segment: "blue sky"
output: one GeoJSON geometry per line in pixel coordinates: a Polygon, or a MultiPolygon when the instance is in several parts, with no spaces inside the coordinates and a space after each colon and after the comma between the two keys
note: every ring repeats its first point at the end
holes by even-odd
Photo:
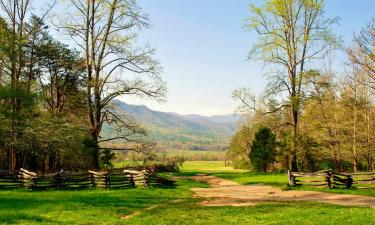
{"type": "MultiPolygon", "coordinates": [[[[248,16],[248,4],[255,1],[244,0],[191,0],[187,1],[177,0],[141,0],[140,4],[144,11],[149,14],[152,28],[141,34],[141,41],[146,42],[157,49],[157,56],[164,68],[163,77],[168,84],[168,98],[166,103],[159,103],[146,100],[128,99],[123,100],[137,104],[144,104],[154,109],[185,114],[193,113],[207,115],[234,113],[237,104],[230,97],[232,91],[240,86],[247,86],[257,93],[261,93],[267,82],[263,74],[263,67],[261,62],[251,62],[246,60],[246,56],[250,47],[256,40],[256,34],[252,32],[246,32],[243,28],[244,19],[248,16]]],[[[343,37],[344,41],[350,42],[354,32],[358,32],[375,14],[375,0],[326,0],[326,11],[328,17],[340,17],[340,24],[334,28],[335,32],[343,37]]]]}
{"type": "MultiPolygon", "coordinates": [[[[248,7],[250,3],[260,4],[262,0],[138,0],[144,12],[148,13],[152,27],[140,34],[140,44],[148,43],[157,50],[156,56],[164,69],[162,75],[168,86],[167,102],[163,103],[142,99],[136,99],[128,97],[121,99],[129,103],[146,105],[153,109],[184,114],[199,114],[206,115],[229,114],[233,113],[237,105],[230,97],[232,91],[241,86],[248,86],[256,93],[261,93],[268,82],[263,75],[263,64],[259,62],[251,62],[245,59],[250,48],[256,41],[257,37],[254,32],[247,32],[243,29],[244,19],[249,16],[248,7]]],[[[326,11],[328,17],[340,17],[340,25],[333,28],[337,34],[342,36],[346,44],[350,42],[354,32],[359,32],[375,14],[375,0],[326,0],[326,11]]],[[[345,57],[341,56],[336,64],[341,64],[345,57]]]]}

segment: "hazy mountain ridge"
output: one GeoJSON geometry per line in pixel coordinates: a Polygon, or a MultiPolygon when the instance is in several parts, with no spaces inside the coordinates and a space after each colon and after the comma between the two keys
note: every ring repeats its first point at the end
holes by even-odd
{"type": "Polygon", "coordinates": [[[151,137],[157,141],[166,142],[170,141],[193,142],[198,145],[204,145],[219,140],[226,144],[235,131],[237,124],[240,119],[241,115],[228,115],[206,116],[198,115],[194,114],[186,115],[177,114],[177,113],[164,112],[153,110],[143,105],[133,105],[117,100],[114,103],[120,111],[130,115],[135,119],[143,126],[149,130],[151,137]]]}

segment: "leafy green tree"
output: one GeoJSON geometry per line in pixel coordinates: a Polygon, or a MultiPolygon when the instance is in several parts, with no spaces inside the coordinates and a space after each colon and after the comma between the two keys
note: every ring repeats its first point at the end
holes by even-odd
{"type": "Polygon", "coordinates": [[[275,135],[271,130],[271,129],[263,127],[259,129],[257,133],[255,134],[255,138],[251,146],[250,155],[249,153],[251,163],[253,167],[254,168],[259,171],[262,170],[263,172],[267,172],[267,167],[268,169],[269,164],[273,162],[275,157],[276,139],[275,135]]]}
{"type": "Polygon", "coordinates": [[[289,168],[294,171],[298,170],[297,165],[297,159],[299,144],[298,142],[299,120],[304,92],[304,85],[305,73],[316,59],[321,59],[331,50],[336,47],[337,39],[331,32],[330,28],[337,20],[324,18],[324,0],[266,0],[262,6],[251,5],[250,8],[252,15],[248,20],[246,27],[257,32],[259,38],[257,43],[253,47],[248,56],[252,59],[261,60],[272,67],[272,79],[270,89],[274,94],[279,94],[287,97],[284,105],[288,106],[291,115],[290,124],[292,128],[292,141],[290,163],[289,168]]]}
{"type": "Polygon", "coordinates": [[[229,148],[226,154],[231,159],[233,167],[235,168],[242,169],[250,169],[249,153],[251,142],[253,138],[253,134],[252,129],[248,126],[244,126],[232,137],[229,148]]]}
{"type": "Polygon", "coordinates": [[[112,168],[113,166],[112,162],[111,162],[115,157],[115,153],[113,152],[109,149],[106,149],[102,152],[101,157],[101,162],[102,166],[100,167],[105,168],[112,168]]]}
{"type": "MultiPolygon", "coordinates": [[[[23,20],[25,32],[19,51],[19,57],[15,58],[12,55],[12,48],[15,42],[12,35],[12,25],[13,21],[9,19],[0,19],[0,138],[0,167],[12,170],[22,167],[44,172],[60,170],[61,168],[75,170],[91,168],[94,161],[91,153],[86,150],[83,141],[87,136],[87,122],[85,118],[86,103],[82,88],[85,76],[82,76],[83,64],[78,52],[69,48],[53,38],[49,33],[48,27],[44,24],[43,19],[36,16],[30,16],[29,21],[23,20]],[[21,72],[17,79],[12,74],[11,65],[14,60],[22,61],[22,65],[18,64],[21,72]]],[[[4,4],[0,9],[4,10],[4,4]]]]}

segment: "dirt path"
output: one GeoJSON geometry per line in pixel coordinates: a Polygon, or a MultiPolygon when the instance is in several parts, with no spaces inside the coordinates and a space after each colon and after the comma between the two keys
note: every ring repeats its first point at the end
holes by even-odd
{"type": "Polygon", "coordinates": [[[241,185],[236,182],[212,176],[202,174],[193,177],[194,180],[206,182],[212,186],[209,188],[194,188],[191,190],[195,192],[195,197],[207,198],[200,204],[207,206],[245,206],[254,205],[260,202],[277,202],[300,201],[313,201],[348,206],[358,206],[371,207],[375,208],[375,197],[363,196],[358,195],[340,194],[329,193],[310,191],[298,191],[294,190],[288,191],[283,191],[279,188],[263,185],[241,185]]]}

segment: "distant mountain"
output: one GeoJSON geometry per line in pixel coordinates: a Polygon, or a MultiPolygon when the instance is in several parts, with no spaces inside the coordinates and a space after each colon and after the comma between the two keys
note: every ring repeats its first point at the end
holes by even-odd
{"type": "Polygon", "coordinates": [[[182,115],[175,113],[162,112],[153,110],[143,105],[131,105],[116,99],[115,104],[120,111],[130,115],[135,119],[143,126],[149,130],[151,138],[158,142],[175,146],[182,145],[195,148],[200,146],[206,147],[210,145],[217,146],[224,146],[228,144],[230,137],[234,134],[237,124],[241,117],[240,115],[221,115],[215,116],[187,115],[182,115]]]}
{"type": "Polygon", "coordinates": [[[208,120],[214,123],[230,123],[234,124],[238,122],[241,119],[241,115],[237,114],[223,115],[207,116],[203,116],[195,114],[189,114],[187,115],[182,115],[184,118],[189,120],[196,121],[208,120]]]}

